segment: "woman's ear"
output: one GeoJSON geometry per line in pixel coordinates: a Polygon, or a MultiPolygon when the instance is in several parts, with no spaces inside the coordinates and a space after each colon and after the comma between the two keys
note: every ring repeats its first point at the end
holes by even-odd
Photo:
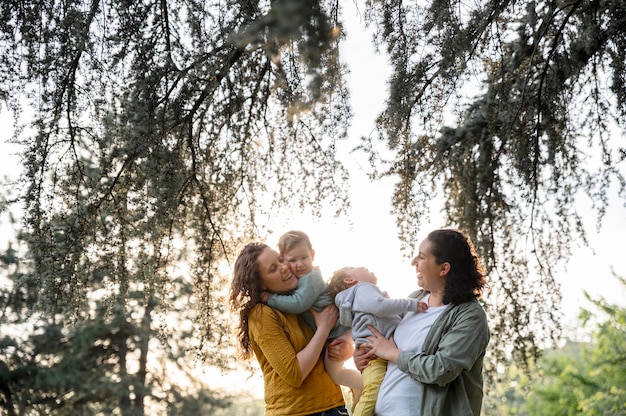
{"type": "Polygon", "coordinates": [[[441,264],[442,269],[440,271],[440,276],[445,277],[449,272],[451,268],[450,263],[448,262],[443,262],[445,263],[441,264]]]}

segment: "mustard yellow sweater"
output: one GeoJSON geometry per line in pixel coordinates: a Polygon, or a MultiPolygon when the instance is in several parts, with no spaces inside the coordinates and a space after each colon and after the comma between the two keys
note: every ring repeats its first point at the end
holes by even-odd
{"type": "Polygon", "coordinates": [[[260,304],[254,307],[249,316],[248,326],[252,347],[264,376],[264,391],[266,410],[266,416],[277,416],[281,415],[302,416],[324,411],[345,404],[340,387],[334,383],[326,371],[321,356],[310,374],[301,383],[301,373],[296,354],[305,347],[313,335],[312,329],[297,315],[283,313],[266,305],[260,304]]]}

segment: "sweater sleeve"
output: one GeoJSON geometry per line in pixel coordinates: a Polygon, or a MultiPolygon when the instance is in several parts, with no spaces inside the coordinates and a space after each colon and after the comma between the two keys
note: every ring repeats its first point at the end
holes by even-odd
{"type": "Polygon", "coordinates": [[[315,267],[312,271],[299,278],[297,287],[292,294],[286,295],[270,294],[267,303],[268,305],[286,313],[299,314],[304,312],[311,308],[317,298],[327,290],[327,286],[323,279],[319,268],[315,267]]]}
{"type": "Polygon", "coordinates": [[[454,380],[462,371],[471,369],[478,358],[484,353],[490,338],[485,312],[477,302],[471,302],[459,310],[450,312],[451,325],[433,325],[427,337],[424,347],[424,352],[416,354],[410,351],[402,351],[398,357],[397,364],[400,369],[408,373],[415,379],[423,383],[444,386],[454,380]]]}
{"type": "Polygon", "coordinates": [[[417,311],[418,299],[400,298],[390,298],[375,285],[367,283],[360,283],[356,289],[354,303],[352,307],[353,311],[371,314],[380,317],[400,314],[406,312],[417,311]]]}
{"type": "MultiPolygon", "coordinates": [[[[288,384],[294,387],[299,387],[302,383],[302,375],[300,365],[296,356],[297,352],[288,335],[288,331],[298,331],[299,335],[299,328],[295,325],[289,325],[284,315],[279,312],[272,311],[269,307],[263,305],[252,310],[249,319],[249,324],[250,338],[254,340],[260,350],[265,362],[261,365],[268,365],[273,368],[275,373],[288,384]]],[[[295,333],[290,335],[295,337],[295,333]]]]}

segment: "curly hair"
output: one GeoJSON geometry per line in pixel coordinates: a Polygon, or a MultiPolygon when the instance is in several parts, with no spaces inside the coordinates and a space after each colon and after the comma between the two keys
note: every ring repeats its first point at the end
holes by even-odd
{"type": "Polygon", "coordinates": [[[261,279],[257,267],[257,260],[261,253],[270,246],[263,243],[254,242],[246,245],[239,254],[235,262],[234,266],[229,298],[231,309],[239,314],[239,323],[237,327],[237,335],[241,345],[243,358],[249,358],[251,351],[251,345],[248,327],[248,321],[250,312],[257,304],[262,303],[261,292],[261,279]]]}
{"type": "Polygon", "coordinates": [[[338,293],[344,290],[348,287],[345,283],[345,279],[349,276],[347,275],[348,268],[344,267],[334,272],[332,277],[329,279],[327,284],[328,288],[328,292],[333,300],[338,293]]]}
{"type": "Polygon", "coordinates": [[[488,287],[483,266],[470,239],[458,230],[450,229],[441,229],[430,232],[426,238],[431,244],[431,250],[436,259],[437,265],[448,261],[451,270],[448,272],[443,300],[444,304],[459,304],[474,299],[481,299],[484,290],[488,287]]]}

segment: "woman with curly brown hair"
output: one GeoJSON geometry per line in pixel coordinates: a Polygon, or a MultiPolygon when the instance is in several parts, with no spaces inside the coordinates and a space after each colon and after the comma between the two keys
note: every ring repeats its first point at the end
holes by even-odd
{"type": "Polygon", "coordinates": [[[373,336],[368,337],[370,350],[357,350],[354,357],[357,368],[362,370],[372,358],[377,357],[388,360],[387,371],[381,385],[375,409],[375,416],[417,416],[480,415],[483,395],[482,366],[490,336],[485,310],[478,301],[487,285],[482,265],[469,238],[457,230],[441,229],[430,233],[420,245],[418,254],[411,263],[416,267],[418,286],[422,288],[409,296],[425,302],[429,307],[424,313],[410,312],[405,315],[392,336],[387,338],[371,326],[373,336]]]}
{"type": "MultiPolygon", "coordinates": [[[[284,313],[263,303],[262,291],[279,294],[288,294],[296,288],[298,281],[277,251],[262,243],[250,243],[243,248],[235,262],[230,293],[231,308],[239,314],[238,335],[244,358],[248,358],[254,353],[262,371],[264,379],[264,394],[267,416],[285,415],[304,416],[322,415],[331,416],[347,415],[341,388],[333,382],[324,367],[323,352],[328,336],[338,317],[338,311],[334,305],[330,305],[320,312],[312,311],[317,329],[311,329],[299,315],[284,313]]],[[[353,352],[353,345],[341,342],[329,345],[329,356],[346,360],[353,352]]]]}

